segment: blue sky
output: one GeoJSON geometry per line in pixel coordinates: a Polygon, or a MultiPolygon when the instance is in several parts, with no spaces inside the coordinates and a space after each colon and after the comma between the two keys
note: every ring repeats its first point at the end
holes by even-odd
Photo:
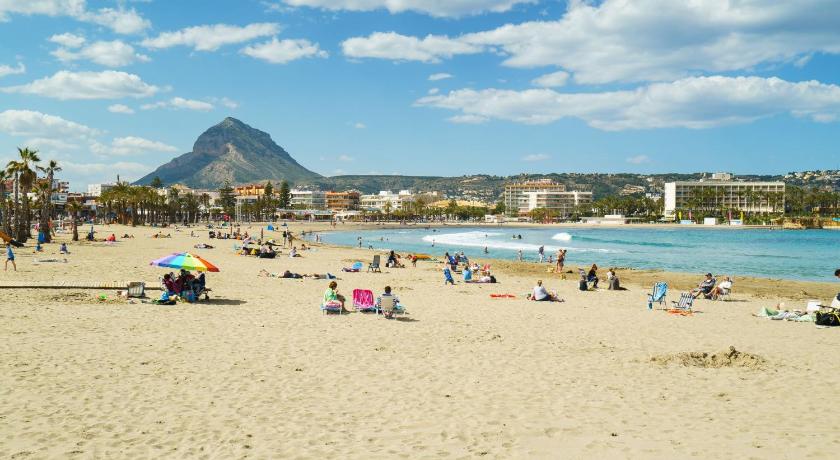
{"type": "Polygon", "coordinates": [[[840,169],[840,0],[692,2],[653,0],[560,1],[552,0],[286,0],[190,1],[0,0],[0,162],[11,160],[16,147],[29,145],[60,161],[77,191],[90,182],[138,178],[176,155],[189,151],[200,132],[230,115],[268,133],[302,164],[322,174],[367,174],[456,175],[478,173],[507,175],[522,172],[683,172],[727,170],[739,173],[777,173],[807,169],[840,169]]]}

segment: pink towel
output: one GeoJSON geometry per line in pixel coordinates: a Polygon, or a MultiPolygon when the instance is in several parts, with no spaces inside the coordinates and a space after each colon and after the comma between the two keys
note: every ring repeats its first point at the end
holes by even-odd
{"type": "Polygon", "coordinates": [[[370,309],[374,308],[374,299],[373,292],[369,290],[353,289],[353,304],[355,308],[360,309],[370,309]]]}

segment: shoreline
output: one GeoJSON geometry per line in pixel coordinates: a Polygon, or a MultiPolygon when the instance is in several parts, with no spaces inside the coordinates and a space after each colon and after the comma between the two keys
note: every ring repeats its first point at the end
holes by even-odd
{"type": "MultiPolygon", "coordinates": [[[[837,284],[829,281],[816,281],[742,275],[736,273],[716,274],[731,276],[734,282],[733,292],[737,294],[748,294],[757,298],[796,300],[822,300],[833,298],[840,289],[837,284]]],[[[695,287],[702,279],[703,274],[629,267],[615,267],[622,284],[649,290],[657,281],[667,281],[672,292],[678,290],[687,291],[695,287]]],[[[489,261],[494,268],[506,274],[525,274],[552,279],[560,278],[558,274],[546,270],[553,269],[553,265],[533,262],[520,262],[512,260],[489,257],[477,257],[476,260],[489,261]]],[[[340,225],[334,229],[327,224],[311,223],[298,223],[296,229],[320,233],[357,230],[361,231],[401,229],[413,227],[398,224],[389,226],[366,223],[356,224],[350,229],[342,230],[340,225]]],[[[352,251],[360,254],[383,253],[386,249],[361,249],[357,247],[323,242],[311,244],[352,251]]],[[[566,282],[577,282],[577,269],[586,267],[571,264],[565,266],[567,270],[566,282]]],[[[455,226],[453,225],[429,225],[437,228],[455,226]]],[[[527,227],[541,228],[542,224],[532,224],[527,227]]],[[[600,267],[605,272],[607,267],[600,267]]]]}

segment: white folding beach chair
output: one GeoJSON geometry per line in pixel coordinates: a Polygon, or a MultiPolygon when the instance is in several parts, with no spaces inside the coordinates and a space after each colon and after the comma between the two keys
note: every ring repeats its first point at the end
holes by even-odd
{"type": "Polygon", "coordinates": [[[397,306],[396,301],[396,296],[381,296],[379,304],[379,309],[383,314],[387,316],[391,316],[400,314],[404,315],[406,313],[404,309],[397,306]]]}
{"type": "Polygon", "coordinates": [[[679,301],[672,301],[673,308],[681,310],[691,311],[692,309],[694,298],[691,293],[685,292],[681,294],[679,301]]]}

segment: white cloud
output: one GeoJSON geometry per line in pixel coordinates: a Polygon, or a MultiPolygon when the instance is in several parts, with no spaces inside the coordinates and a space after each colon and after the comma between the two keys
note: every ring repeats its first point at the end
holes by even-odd
{"type": "Polygon", "coordinates": [[[386,9],[391,13],[399,13],[411,11],[438,17],[454,17],[478,14],[486,12],[503,12],[508,11],[517,4],[533,4],[538,0],[388,0],[282,0],[285,5],[314,7],[330,10],[368,11],[379,9],[386,9]]]}
{"type": "Polygon", "coordinates": [[[0,132],[12,136],[65,140],[72,138],[77,139],[85,139],[99,134],[97,130],[81,124],[73,122],[57,116],[30,110],[6,110],[0,113],[0,132]]]}
{"type": "Polygon", "coordinates": [[[25,73],[26,69],[22,63],[18,62],[16,68],[8,65],[0,65],[0,77],[3,77],[9,75],[21,74],[25,73]]]}
{"type": "Polygon", "coordinates": [[[366,127],[365,123],[357,122],[353,124],[353,127],[357,129],[365,129],[366,127]]]}
{"type": "Polygon", "coordinates": [[[53,35],[48,39],[49,41],[60,45],[67,48],[77,48],[82,46],[86,41],[85,37],[77,35],[70,33],[64,33],[62,34],[57,34],[53,35]]]}
{"type": "Polygon", "coordinates": [[[97,64],[109,67],[117,67],[126,66],[138,61],[141,62],[149,62],[149,57],[135,52],[133,47],[119,40],[113,41],[98,41],[74,51],[67,48],[59,48],[50,53],[63,62],[79,60],[88,60],[97,64]]]}
{"type": "Polygon", "coordinates": [[[279,40],[274,36],[272,40],[262,43],[245,47],[240,51],[245,55],[271,63],[278,64],[284,64],[291,61],[303,58],[312,57],[317,57],[324,58],[328,57],[328,53],[320,49],[318,43],[312,43],[304,39],[289,39],[279,40]]]}
{"type": "Polygon", "coordinates": [[[127,97],[139,98],[153,96],[160,88],[146,83],[137,75],[116,71],[90,72],[81,72],[59,71],[52,76],[43,78],[23,85],[0,88],[0,91],[12,93],[34,94],[62,100],[81,99],[117,99],[127,97]]]}
{"type": "Polygon", "coordinates": [[[356,159],[348,155],[346,155],[342,154],[344,155],[340,155],[339,154],[338,161],[345,162],[351,162],[355,160],[356,159]]]}
{"type": "Polygon", "coordinates": [[[151,110],[159,108],[164,108],[179,109],[201,111],[206,111],[213,110],[214,106],[210,103],[202,101],[190,99],[186,99],[181,97],[174,97],[167,101],[161,101],[154,103],[140,105],[142,110],[151,110]]]}
{"type": "Polygon", "coordinates": [[[562,71],[558,71],[552,73],[543,75],[533,80],[532,79],[532,84],[542,87],[560,87],[565,85],[569,77],[569,73],[562,71]]]}
{"type": "Polygon", "coordinates": [[[452,78],[454,76],[448,73],[436,73],[431,75],[428,78],[429,81],[437,81],[452,78]]]}
{"type": "Polygon", "coordinates": [[[153,152],[178,152],[177,148],[163,143],[133,136],[113,138],[111,145],[105,145],[95,141],[91,145],[91,150],[95,153],[102,156],[111,155],[123,156],[136,155],[153,152]]]}
{"type": "Polygon", "coordinates": [[[547,160],[551,158],[549,155],[545,154],[528,154],[530,155],[525,155],[522,159],[523,161],[530,162],[534,162],[543,161],[547,160]]]}
{"type": "Polygon", "coordinates": [[[181,45],[192,47],[198,51],[214,51],[222,46],[246,42],[261,37],[274,35],[280,31],[279,25],[275,23],[255,23],[244,26],[222,24],[195,26],[171,32],[164,32],[154,38],[145,39],[140,43],[145,47],[153,49],[163,49],[181,45]]]}
{"type": "Polygon", "coordinates": [[[460,40],[438,35],[428,35],[421,39],[392,32],[376,32],[367,37],[356,37],[345,40],[341,45],[344,55],[353,58],[375,58],[433,63],[438,62],[443,58],[450,58],[455,55],[462,54],[474,54],[484,51],[482,46],[470,44],[460,40]]]}
{"type": "Polygon", "coordinates": [[[133,114],[136,112],[129,107],[123,104],[114,104],[109,106],[107,110],[112,113],[129,114],[133,114]]]}
{"type": "Polygon", "coordinates": [[[626,158],[626,162],[632,164],[639,164],[648,163],[652,160],[646,155],[637,155],[630,157],[626,158]]]}
{"type": "Polygon", "coordinates": [[[606,0],[601,3],[579,1],[571,2],[565,15],[557,21],[539,21],[503,26],[487,32],[465,35],[462,39],[469,43],[500,47],[509,56],[504,64],[515,67],[534,67],[555,65],[571,71],[579,83],[594,84],[621,81],[671,80],[704,72],[713,73],[751,69],[763,63],[787,62],[815,52],[840,53],[840,11],[835,0],[806,0],[791,2],[786,0],[681,2],[666,0],[606,0]]]}
{"type": "Polygon", "coordinates": [[[11,15],[17,14],[26,15],[44,15],[53,17],[66,16],[84,22],[100,25],[108,28],[117,33],[124,34],[134,34],[139,33],[151,26],[150,22],[138,14],[135,9],[113,8],[103,8],[96,10],[89,10],[85,0],[0,0],[0,22],[9,20],[11,15]]]}
{"type": "Polygon", "coordinates": [[[227,108],[231,109],[235,109],[239,107],[239,103],[233,100],[226,97],[221,97],[223,98],[212,98],[213,101],[227,108]]]}
{"type": "Polygon", "coordinates": [[[461,111],[461,115],[449,119],[455,122],[464,122],[471,119],[480,120],[492,118],[530,124],[544,124],[570,117],[582,119],[592,127],[605,130],[645,129],[677,127],[696,129],[751,122],[763,118],[783,114],[809,118],[819,122],[830,121],[840,113],[840,86],[813,81],[791,82],[775,78],[713,76],[688,78],[669,83],[656,83],[636,89],[595,93],[561,93],[548,89],[532,89],[521,91],[490,89],[483,90],[461,89],[443,95],[427,96],[417,101],[415,105],[428,106],[461,111]]]}
{"type": "Polygon", "coordinates": [[[481,124],[490,120],[486,117],[472,114],[464,114],[462,115],[458,115],[447,118],[447,121],[458,124],[481,124]]]}
{"type": "Polygon", "coordinates": [[[21,144],[28,147],[33,148],[42,153],[49,153],[54,154],[61,151],[72,150],[78,150],[81,145],[61,139],[51,138],[36,138],[27,139],[21,144]]]}
{"type": "Polygon", "coordinates": [[[432,95],[438,94],[440,90],[438,90],[440,89],[435,87],[428,90],[427,94],[432,95]]]}
{"type": "Polygon", "coordinates": [[[457,37],[435,36],[438,45],[431,51],[420,46],[425,39],[388,33],[375,33],[368,37],[355,37],[344,41],[347,56],[434,62],[457,55],[485,51],[505,55],[504,65],[522,68],[556,66],[572,73],[577,83],[588,84],[634,81],[665,81],[705,74],[750,70],[762,65],[782,63],[806,65],[808,56],[818,53],[840,54],[840,11],[836,0],[694,1],[650,0],[605,0],[601,2],[577,0],[570,2],[565,14],[556,21],[536,21],[505,25],[488,31],[465,34],[457,37]]]}

